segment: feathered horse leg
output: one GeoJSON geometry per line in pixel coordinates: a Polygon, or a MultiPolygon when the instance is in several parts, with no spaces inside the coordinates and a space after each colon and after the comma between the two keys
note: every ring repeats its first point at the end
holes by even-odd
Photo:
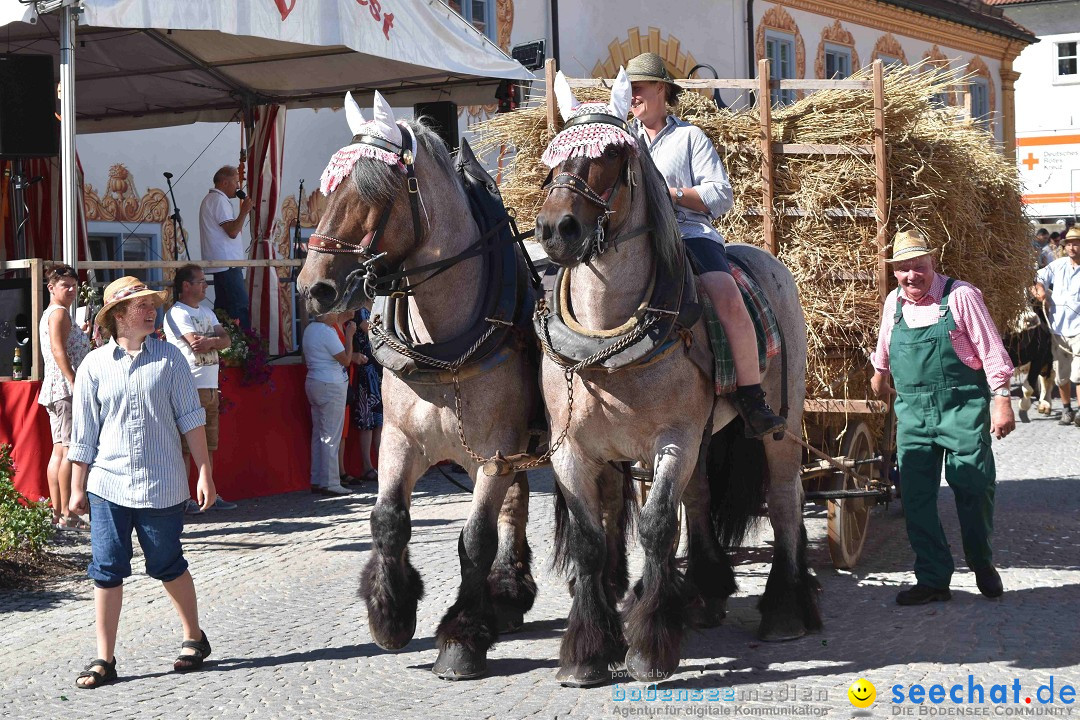
{"type": "Polygon", "coordinates": [[[531,549],[526,539],[529,487],[527,474],[519,471],[507,491],[499,514],[498,527],[498,548],[495,560],[488,577],[488,587],[494,605],[500,633],[512,633],[520,629],[524,621],[524,615],[531,609],[538,589],[531,573],[531,549]]]}
{"type": "Polygon", "coordinates": [[[405,437],[392,426],[384,431],[381,459],[379,496],[371,515],[372,550],[362,573],[359,593],[367,605],[369,629],[377,645],[386,650],[402,649],[415,633],[417,605],[424,591],[419,574],[409,561],[407,546],[411,536],[409,501],[417,479],[426,467],[426,460],[418,448],[411,448],[405,437]]]}

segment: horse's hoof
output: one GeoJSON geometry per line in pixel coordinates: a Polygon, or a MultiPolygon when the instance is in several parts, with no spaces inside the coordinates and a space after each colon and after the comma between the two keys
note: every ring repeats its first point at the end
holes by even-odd
{"type": "Polygon", "coordinates": [[[374,640],[377,646],[384,650],[391,651],[401,650],[410,642],[415,632],[416,626],[416,617],[412,616],[410,625],[396,632],[388,632],[381,628],[377,628],[374,623],[369,620],[369,629],[374,640]]]}
{"type": "Polygon", "coordinates": [[[711,598],[706,600],[700,600],[687,608],[686,620],[691,627],[702,629],[719,627],[726,616],[725,600],[718,598],[711,598]]]}
{"type": "Polygon", "coordinates": [[[1018,413],[1018,417],[1022,423],[1030,423],[1030,419],[1027,410],[1020,410],[1018,413]]]}
{"type": "Polygon", "coordinates": [[[431,671],[443,680],[465,680],[483,677],[487,672],[485,652],[472,652],[462,645],[456,643],[452,643],[444,646],[440,651],[437,659],[431,671]]]}
{"type": "Polygon", "coordinates": [[[625,657],[625,669],[635,681],[647,683],[653,683],[665,680],[673,674],[677,666],[670,668],[661,668],[651,665],[644,656],[631,649],[627,653],[625,657]]]}
{"type": "Polygon", "coordinates": [[[500,635],[505,634],[511,634],[520,631],[524,623],[524,613],[515,609],[496,606],[496,615],[498,632],[500,635]]]}
{"type": "Polygon", "coordinates": [[[763,618],[759,627],[758,636],[761,640],[768,642],[784,642],[804,637],[807,633],[804,623],[800,619],[793,617],[785,618],[776,618],[769,620],[763,618]]]}
{"type": "Polygon", "coordinates": [[[612,673],[607,663],[600,662],[568,667],[560,667],[556,675],[557,680],[562,686],[577,688],[585,688],[597,686],[611,681],[612,673]]]}

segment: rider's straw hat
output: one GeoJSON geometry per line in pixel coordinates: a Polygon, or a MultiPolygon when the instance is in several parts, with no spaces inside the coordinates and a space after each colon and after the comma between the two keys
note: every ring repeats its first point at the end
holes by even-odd
{"type": "Polygon", "coordinates": [[[629,80],[633,82],[664,82],[672,85],[677,93],[684,89],[675,83],[674,79],[668,71],[661,57],[655,53],[647,52],[635,57],[628,62],[625,69],[629,80]]]}
{"type": "Polygon", "coordinates": [[[1068,231],[1064,237],[1062,243],[1073,241],[1080,241],[1080,228],[1076,227],[1071,227],[1068,231]]]}
{"type": "Polygon", "coordinates": [[[930,247],[926,238],[918,230],[898,231],[893,239],[892,249],[892,258],[885,261],[891,263],[900,262],[931,254],[936,254],[937,250],[930,247]]]}

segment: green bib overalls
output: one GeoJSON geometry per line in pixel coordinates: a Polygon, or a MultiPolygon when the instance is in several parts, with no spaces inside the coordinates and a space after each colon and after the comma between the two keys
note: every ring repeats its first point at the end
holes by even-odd
{"type": "Polygon", "coordinates": [[[946,480],[954,492],[966,561],[974,569],[990,565],[992,556],[989,539],[992,532],[995,485],[995,465],[990,443],[989,389],[984,371],[971,369],[957,357],[948,333],[957,327],[947,303],[954,281],[951,277],[946,283],[936,324],[910,329],[903,318],[899,293],[889,351],[890,368],[896,390],[897,446],[902,495],[908,535],[916,557],[914,571],[919,584],[941,589],[948,588],[954,568],[951,552],[938,516],[937,500],[944,454],[946,480]]]}

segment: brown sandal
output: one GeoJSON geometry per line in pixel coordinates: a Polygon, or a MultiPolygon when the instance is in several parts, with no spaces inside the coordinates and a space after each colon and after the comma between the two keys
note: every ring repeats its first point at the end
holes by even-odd
{"type": "Polygon", "coordinates": [[[182,642],[182,649],[190,649],[196,652],[189,654],[180,654],[174,662],[173,669],[178,672],[185,672],[197,670],[201,668],[206,657],[211,654],[211,646],[207,639],[205,632],[201,632],[202,637],[200,641],[186,641],[182,642]]]}

